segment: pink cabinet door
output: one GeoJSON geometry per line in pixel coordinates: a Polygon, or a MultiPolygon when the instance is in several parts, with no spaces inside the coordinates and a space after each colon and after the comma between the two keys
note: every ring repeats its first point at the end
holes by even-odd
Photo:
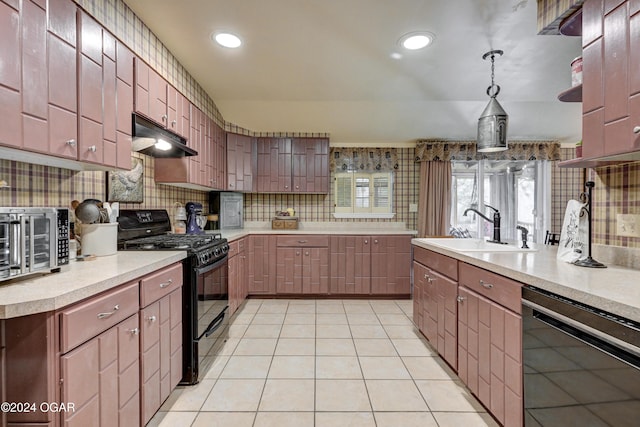
{"type": "Polygon", "coordinates": [[[327,294],[329,291],[329,248],[301,248],[303,260],[302,275],[302,292],[305,294],[327,294]]]}
{"type": "Polygon", "coordinates": [[[423,306],[423,295],[427,274],[428,276],[428,271],[426,267],[419,263],[414,261],[413,264],[413,271],[414,283],[412,295],[413,305],[413,322],[420,331],[424,333],[423,320],[424,309],[423,306]]]}
{"type": "Polygon", "coordinates": [[[276,266],[276,292],[279,294],[301,294],[303,290],[302,282],[303,264],[303,248],[285,247],[277,247],[276,266]]]}
{"type": "Polygon", "coordinates": [[[239,306],[240,295],[238,274],[239,272],[239,259],[238,255],[234,255],[228,259],[228,268],[229,272],[228,277],[229,310],[229,315],[233,315],[239,306]]]}
{"type": "Polygon", "coordinates": [[[371,294],[402,295],[410,295],[411,242],[410,236],[372,236],[371,257],[371,294]]]}
{"type": "Polygon", "coordinates": [[[168,127],[167,102],[167,91],[168,83],[154,70],[149,67],[149,113],[151,119],[165,127],[168,127]]]}
{"type": "Polygon", "coordinates": [[[227,139],[227,188],[232,191],[241,191],[242,183],[242,170],[238,171],[238,164],[242,155],[241,148],[239,141],[240,135],[229,133],[227,139]]]}
{"type": "Polygon", "coordinates": [[[149,108],[150,108],[149,93],[150,89],[149,72],[149,66],[140,59],[136,57],[134,61],[135,89],[134,106],[136,112],[151,118],[149,108]]]}
{"type": "Polygon", "coordinates": [[[276,293],[276,274],[274,270],[276,263],[276,242],[277,236],[273,235],[250,235],[248,242],[249,251],[248,256],[248,293],[251,295],[259,295],[264,294],[271,295],[276,293]]]}
{"type": "Polygon", "coordinates": [[[102,425],[136,426],[140,425],[139,410],[139,358],[138,315],[135,314],[73,350],[60,357],[61,393],[61,402],[75,402],[76,411],[61,413],[63,424],[71,426],[102,425]]]}
{"type": "Polygon", "coordinates": [[[330,239],[330,259],[331,279],[330,290],[331,294],[341,295],[369,295],[371,291],[371,236],[342,236],[332,235],[330,239]]]}
{"type": "Polygon", "coordinates": [[[298,138],[293,140],[292,168],[293,192],[308,193],[328,193],[329,177],[329,167],[328,163],[329,149],[329,141],[326,139],[312,138],[298,138]]]}

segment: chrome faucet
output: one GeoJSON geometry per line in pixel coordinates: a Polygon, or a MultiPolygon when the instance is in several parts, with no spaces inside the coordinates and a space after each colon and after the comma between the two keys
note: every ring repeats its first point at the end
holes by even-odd
{"type": "Polygon", "coordinates": [[[494,211],[493,218],[492,220],[474,208],[469,208],[464,211],[463,216],[467,216],[468,211],[472,211],[487,221],[493,224],[493,239],[487,242],[502,244],[506,244],[505,242],[501,242],[500,233],[500,225],[501,221],[500,212],[495,208],[489,205],[484,205],[494,211]]]}

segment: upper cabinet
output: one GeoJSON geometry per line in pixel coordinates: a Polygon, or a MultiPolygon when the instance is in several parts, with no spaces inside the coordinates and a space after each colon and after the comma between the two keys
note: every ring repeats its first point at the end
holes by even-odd
{"type": "Polygon", "coordinates": [[[131,152],[131,113],[133,105],[133,54],[98,23],[83,12],[79,12],[75,3],[71,0],[26,1],[0,2],[0,59],[5,66],[0,67],[0,112],[5,120],[0,131],[0,145],[17,149],[8,156],[16,160],[81,169],[129,169],[131,152]]]}
{"type": "Polygon", "coordinates": [[[136,57],[135,62],[135,111],[147,117],[163,127],[187,139],[190,139],[190,104],[183,95],[172,86],[159,74],[140,59],[136,57]]]}
{"type": "Polygon", "coordinates": [[[329,192],[329,140],[325,138],[258,138],[256,145],[257,169],[257,179],[254,191],[267,193],[316,193],[325,194],[329,192]]]}
{"type": "Polygon", "coordinates": [[[83,11],[79,13],[79,22],[78,66],[79,72],[79,135],[78,154],[81,161],[101,164],[124,169],[131,169],[131,112],[133,108],[133,85],[132,72],[127,70],[133,70],[133,54],[98,23],[83,11]]]}
{"type": "Polygon", "coordinates": [[[575,166],[579,167],[604,165],[608,162],[640,159],[640,0],[586,0],[583,5],[582,15],[583,67],[583,159],[566,162],[565,166],[575,166]]]}
{"type": "Polygon", "coordinates": [[[256,167],[254,160],[252,147],[254,142],[252,137],[231,133],[227,133],[227,188],[229,191],[250,192],[253,190],[253,174],[256,167]]]}

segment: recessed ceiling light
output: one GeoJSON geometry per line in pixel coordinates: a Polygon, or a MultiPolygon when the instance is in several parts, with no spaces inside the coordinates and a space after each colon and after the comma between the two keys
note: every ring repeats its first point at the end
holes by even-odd
{"type": "Polygon", "coordinates": [[[242,42],[239,37],[233,34],[229,33],[221,32],[222,33],[217,33],[213,35],[214,40],[219,44],[224,47],[231,48],[236,48],[240,46],[242,42]]]}
{"type": "Polygon", "coordinates": [[[400,38],[399,43],[401,46],[408,50],[418,50],[426,47],[433,43],[435,39],[435,35],[429,32],[413,32],[404,35],[400,38]]]}

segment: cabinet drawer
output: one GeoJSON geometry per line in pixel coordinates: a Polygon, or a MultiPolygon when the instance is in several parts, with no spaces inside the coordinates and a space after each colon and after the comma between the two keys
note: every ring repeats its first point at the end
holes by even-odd
{"type": "Polygon", "coordinates": [[[461,262],[459,265],[459,285],[464,286],[517,313],[521,313],[521,285],[520,283],[499,275],[477,267],[461,262]]]}
{"type": "Polygon", "coordinates": [[[230,258],[238,254],[240,249],[239,246],[239,242],[237,239],[236,241],[232,241],[227,244],[229,244],[228,257],[230,258]]]}
{"type": "Polygon", "coordinates": [[[162,270],[144,277],[141,281],[140,290],[140,307],[145,307],[150,304],[177,289],[181,287],[183,283],[182,264],[176,264],[162,270]]]}
{"type": "Polygon", "coordinates": [[[85,302],[81,302],[61,311],[60,317],[61,329],[61,352],[65,353],[120,322],[137,312],[139,308],[139,295],[138,282],[134,282],[102,295],[91,299],[85,302]]]}
{"type": "Polygon", "coordinates": [[[277,236],[277,247],[329,247],[329,236],[325,235],[286,235],[284,236],[277,236]]]}
{"type": "Polygon", "coordinates": [[[438,272],[455,280],[458,280],[458,261],[450,257],[425,249],[420,247],[414,246],[414,260],[438,272]]]}

